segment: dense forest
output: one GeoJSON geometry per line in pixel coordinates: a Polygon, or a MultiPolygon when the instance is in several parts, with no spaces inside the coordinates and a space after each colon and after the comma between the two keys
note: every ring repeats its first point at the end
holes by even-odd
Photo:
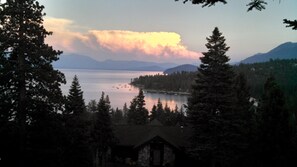
{"type": "MultiPolygon", "coordinates": [[[[250,88],[250,92],[252,97],[259,99],[263,93],[264,89],[264,84],[267,78],[271,76],[275,77],[276,81],[284,92],[288,102],[288,105],[292,108],[297,109],[296,103],[297,101],[297,59],[285,60],[276,60],[270,60],[269,62],[249,64],[244,64],[234,65],[233,68],[237,74],[242,73],[246,76],[247,82],[250,88]]],[[[141,76],[132,80],[131,84],[135,86],[141,87],[148,90],[155,90],[159,92],[168,92],[166,93],[175,92],[182,92],[191,93],[191,86],[195,81],[196,72],[182,72],[180,73],[176,73],[169,75],[159,75],[161,74],[146,76],[141,76]]]]}

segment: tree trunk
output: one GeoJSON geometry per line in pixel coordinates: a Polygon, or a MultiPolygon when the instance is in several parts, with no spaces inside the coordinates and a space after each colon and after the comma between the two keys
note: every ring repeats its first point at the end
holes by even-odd
{"type": "MultiPolygon", "coordinates": [[[[26,91],[25,64],[25,54],[23,50],[24,49],[23,42],[24,31],[23,33],[24,25],[23,26],[24,21],[24,16],[23,12],[20,12],[20,21],[19,36],[19,40],[18,44],[20,49],[19,48],[18,55],[18,69],[19,73],[18,77],[19,77],[18,89],[19,93],[17,111],[17,116],[19,135],[19,152],[18,156],[19,166],[20,167],[24,166],[25,159],[24,157],[25,153],[25,149],[26,123],[26,91]]],[[[23,9],[23,2],[19,2],[19,5],[20,9],[23,9]]]]}
{"type": "Polygon", "coordinates": [[[22,166],[24,165],[23,161],[24,162],[23,156],[25,155],[25,139],[26,131],[25,133],[26,127],[26,102],[26,90],[25,71],[25,61],[24,54],[20,53],[18,56],[18,60],[19,76],[19,85],[18,89],[19,93],[19,100],[17,110],[18,120],[19,138],[19,163],[20,165],[18,166],[22,166]]]}

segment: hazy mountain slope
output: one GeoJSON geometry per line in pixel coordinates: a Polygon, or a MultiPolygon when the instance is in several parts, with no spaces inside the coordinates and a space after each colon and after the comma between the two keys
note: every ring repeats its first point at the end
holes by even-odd
{"type": "Polygon", "coordinates": [[[53,63],[53,66],[56,68],[76,69],[96,69],[100,68],[101,64],[101,63],[87,56],[78,55],[72,54],[74,55],[61,55],[59,60],[53,63]]]}
{"type": "Polygon", "coordinates": [[[260,62],[266,62],[270,60],[271,59],[290,59],[297,58],[297,43],[287,42],[278,46],[270,51],[266,53],[259,53],[253,56],[247,58],[241,61],[241,63],[246,64],[260,62]]]}

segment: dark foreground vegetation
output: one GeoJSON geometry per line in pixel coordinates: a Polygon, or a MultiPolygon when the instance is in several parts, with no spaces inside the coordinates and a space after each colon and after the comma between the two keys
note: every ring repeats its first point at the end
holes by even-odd
{"type": "MultiPolygon", "coordinates": [[[[157,105],[152,108],[150,117],[145,106],[143,90],[131,101],[130,106],[124,105],[123,110],[111,108],[108,96],[103,93],[97,102],[93,100],[86,106],[83,97],[83,92],[80,87],[78,79],[75,75],[68,96],[62,96],[60,85],[65,83],[64,75],[52,67],[51,62],[58,60],[58,55],[62,53],[44,43],[45,37],[51,34],[45,30],[42,24],[43,8],[36,0],[24,0],[20,1],[8,0],[0,6],[0,133],[0,166],[19,167],[72,167],[107,166],[110,159],[110,151],[122,138],[116,138],[113,132],[115,125],[123,124],[136,125],[144,125],[156,119],[168,126],[173,126],[178,124],[191,129],[191,135],[187,142],[188,146],[184,151],[189,160],[195,165],[217,167],[248,166],[296,166],[296,129],[295,110],[290,109],[282,87],[287,85],[278,86],[278,80],[271,76],[265,79],[264,87],[256,101],[250,101],[250,90],[244,74],[236,74],[232,66],[228,64],[229,59],[225,54],[228,50],[225,40],[217,27],[208,39],[206,46],[208,50],[201,59],[202,63],[194,77],[191,78],[193,82],[188,103],[185,114],[177,108],[173,111],[159,101],[157,105]]],[[[256,73],[261,69],[255,68],[256,73]]],[[[293,91],[289,87],[287,91],[293,91]]],[[[137,163],[129,165],[137,166],[137,163]]],[[[296,101],[290,103],[296,104],[296,101]]]]}

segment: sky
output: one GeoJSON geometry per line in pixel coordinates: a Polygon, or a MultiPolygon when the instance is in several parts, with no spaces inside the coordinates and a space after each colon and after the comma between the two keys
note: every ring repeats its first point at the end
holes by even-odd
{"type": "Polygon", "coordinates": [[[290,28],[286,28],[282,21],[285,18],[293,20],[297,18],[297,0],[267,0],[268,4],[266,10],[247,12],[246,5],[250,0],[229,0],[227,5],[217,3],[214,7],[207,7],[203,8],[198,5],[192,5],[191,3],[183,4],[182,1],[177,2],[173,0],[67,0],[38,0],[45,8],[46,16],[44,20],[44,24],[47,30],[53,31],[53,35],[47,38],[47,42],[55,48],[64,51],[64,54],[76,54],[85,55],[100,61],[107,60],[135,60],[161,62],[169,62],[181,64],[186,63],[194,64],[198,62],[201,53],[207,51],[205,45],[207,42],[206,37],[210,36],[214,28],[218,27],[225,37],[227,45],[231,47],[227,54],[231,59],[231,62],[236,62],[253,55],[257,53],[264,53],[285,42],[297,42],[297,32],[290,28]]]}

